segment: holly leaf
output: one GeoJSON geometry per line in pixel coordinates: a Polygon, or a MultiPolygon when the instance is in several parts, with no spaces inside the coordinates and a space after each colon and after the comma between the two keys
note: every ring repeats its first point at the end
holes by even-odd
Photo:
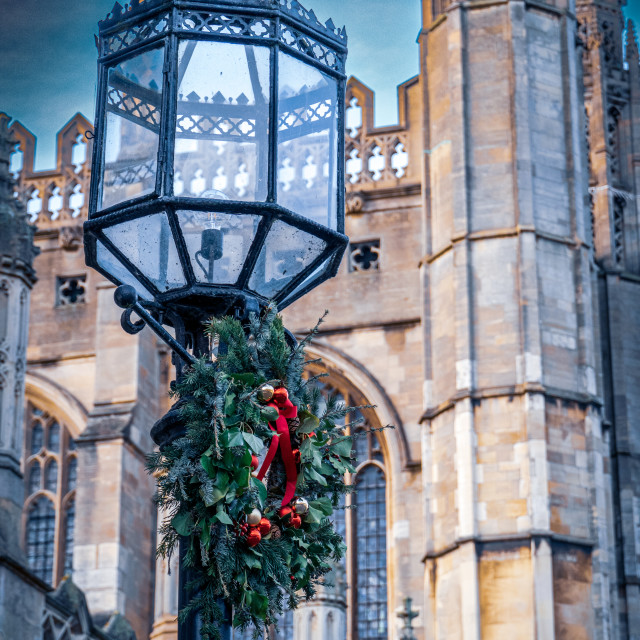
{"type": "Polygon", "coordinates": [[[299,427],[296,430],[297,433],[302,434],[309,434],[313,432],[318,429],[320,423],[319,418],[312,414],[306,411],[300,411],[298,415],[301,423],[299,427]]]}
{"type": "Polygon", "coordinates": [[[323,486],[327,486],[327,482],[325,478],[321,475],[312,467],[308,466],[309,467],[305,467],[305,471],[312,480],[323,486]]]}
{"type": "MultiPolygon", "coordinates": [[[[243,435],[244,440],[253,452],[257,454],[261,452],[264,448],[263,440],[251,433],[244,432],[243,435]]],[[[250,465],[250,459],[249,462],[250,465]]]]}
{"type": "Polygon", "coordinates": [[[326,516],[330,516],[333,512],[333,507],[331,501],[329,497],[324,496],[322,497],[310,502],[309,506],[322,512],[326,516]]]}
{"type": "Polygon", "coordinates": [[[190,512],[182,512],[173,517],[171,522],[172,526],[180,536],[189,536],[193,527],[193,519],[190,512]]]}
{"type": "Polygon", "coordinates": [[[261,508],[264,509],[267,499],[267,489],[263,482],[252,475],[251,480],[252,485],[257,489],[261,508]]]}
{"type": "Polygon", "coordinates": [[[261,410],[261,417],[264,421],[269,422],[275,422],[278,418],[280,414],[276,407],[266,407],[261,410]]]}

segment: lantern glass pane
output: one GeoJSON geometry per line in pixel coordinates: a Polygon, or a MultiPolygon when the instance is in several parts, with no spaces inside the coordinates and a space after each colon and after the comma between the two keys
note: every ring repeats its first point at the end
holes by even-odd
{"type": "Polygon", "coordinates": [[[104,230],[105,235],[128,260],[162,291],[180,287],[186,284],[175,242],[165,213],[157,213],[117,224],[104,230]]]}
{"type": "Polygon", "coordinates": [[[287,296],[285,300],[278,304],[279,308],[283,308],[293,301],[299,292],[323,275],[334,255],[332,254],[331,256],[322,262],[320,266],[317,268],[308,276],[287,296]]]}
{"type": "Polygon", "coordinates": [[[258,215],[194,211],[183,210],[177,212],[180,227],[184,237],[196,280],[203,283],[218,284],[234,284],[238,279],[262,218],[258,215]]]}
{"type": "Polygon", "coordinates": [[[121,284],[127,284],[133,286],[140,297],[146,300],[153,300],[153,296],[128,270],[111,252],[102,242],[97,241],[97,264],[105,271],[110,274],[121,284]]]}
{"type": "Polygon", "coordinates": [[[338,94],[336,81],[317,69],[281,51],[279,55],[278,118],[278,191],[277,200],[279,204],[324,226],[335,230],[337,226],[337,138],[338,94]]]}
{"type": "Polygon", "coordinates": [[[265,201],[268,193],[269,107],[270,49],[263,46],[189,40],[180,42],[178,58],[178,92],[174,168],[174,196],[204,197],[226,200],[265,201]]]}
{"type": "Polygon", "coordinates": [[[290,225],[280,220],[275,220],[268,234],[249,282],[249,288],[259,294],[267,298],[275,297],[294,278],[310,265],[326,249],[326,242],[318,237],[290,225]]]}
{"type": "Polygon", "coordinates": [[[123,61],[109,69],[106,103],[106,125],[100,208],[106,208],[130,199],[153,193],[155,189],[162,96],[162,74],[164,62],[164,48],[157,48],[123,61]]]}

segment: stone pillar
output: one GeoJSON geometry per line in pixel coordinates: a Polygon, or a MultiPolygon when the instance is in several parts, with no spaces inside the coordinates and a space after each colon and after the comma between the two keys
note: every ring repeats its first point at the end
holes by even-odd
{"type": "MultiPolygon", "coordinates": [[[[177,551],[171,558],[170,562],[164,558],[158,557],[156,561],[154,616],[153,630],[149,640],[176,640],[178,628],[177,619],[178,612],[179,566],[179,559],[177,551]]],[[[165,517],[164,509],[158,508],[158,530],[165,517]]],[[[160,543],[161,536],[159,530],[156,543],[160,543]]]]}
{"type": "Polygon", "coordinates": [[[609,637],[608,532],[598,524],[606,519],[609,506],[601,489],[610,479],[599,415],[603,391],[597,387],[598,335],[595,327],[597,294],[592,269],[591,229],[587,201],[588,171],[585,160],[581,65],[576,42],[577,22],[569,1],[456,2],[424,0],[424,27],[421,34],[421,70],[425,107],[425,256],[421,262],[425,287],[426,399],[423,473],[427,510],[425,580],[428,596],[426,637],[466,640],[502,638],[609,637]]]}
{"type": "Polygon", "coordinates": [[[346,610],[346,579],[343,567],[339,566],[332,573],[327,576],[327,580],[332,586],[319,587],[315,598],[308,602],[301,602],[300,606],[293,612],[294,640],[346,640],[347,629],[346,610]]]}
{"type": "Polygon", "coordinates": [[[160,358],[155,336],[148,329],[135,336],[125,334],[120,325],[120,312],[113,300],[114,286],[108,282],[97,286],[96,374],[94,402],[85,432],[76,440],[79,456],[74,557],[74,580],[85,593],[92,616],[102,625],[116,610],[124,615],[141,640],[150,636],[153,624],[154,556],[156,537],[156,510],[153,500],[155,481],[145,470],[145,455],[154,448],[148,431],[160,415],[166,389],[161,389],[160,358]]]}
{"type": "Polygon", "coordinates": [[[0,624],[0,639],[18,637],[29,640],[41,637],[40,614],[44,605],[44,593],[42,587],[34,584],[25,567],[26,562],[21,544],[22,530],[22,510],[25,492],[20,464],[23,445],[23,425],[24,383],[28,329],[30,291],[36,279],[32,264],[37,251],[33,245],[34,228],[29,225],[23,208],[13,196],[13,181],[9,173],[9,158],[17,141],[12,138],[8,130],[9,116],[0,112],[0,514],[0,612],[4,612],[0,624]]]}

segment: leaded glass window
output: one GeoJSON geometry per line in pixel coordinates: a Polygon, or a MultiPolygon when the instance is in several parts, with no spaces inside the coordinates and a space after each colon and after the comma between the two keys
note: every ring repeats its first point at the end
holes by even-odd
{"type": "Polygon", "coordinates": [[[75,489],[77,478],[77,456],[74,442],[68,429],[62,421],[29,402],[25,416],[25,458],[23,462],[25,473],[25,520],[26,524],[25,537],[29,565],[36,575],[53,586],[57,585],[62,576],[72,571],[73,544],[75,527],[75,489]]]}
{"type": "Polygon", "coordinates": [[[65,528],[64,568],[64,575],[71,575],[73,568],[73,548],[75,524],[75,500],[73,499],[66,505],[65,528]]]}
{"type": "Polygon", "coordinates": [[[29,494],[37,492],[41,486],[41,471],[40,464],[36,461],[32,463],[29,473],[28,490],[29,494]]]}
{"type": "Polygon", "coordinates": [[[386,558],[386,506],[385,501],[386,485],[384,471],[377,465],[367,464],[356,474],[356,491],[352,497],[352,503],[356,508],[352,510],[352,542],[354,546],[356,582],[354,597],[356,605],[358,640],[387,640],[387,581],[386,558]]]}
{"type": "Polygon", "coordinates": [[[56,513],[52,502],[46,496],[39,496],[31,505],[29,509],[26,529],[27,549],[27,555],[30,567],[37,577],[48,583],[53,583],[54,547],[56,513]]]}

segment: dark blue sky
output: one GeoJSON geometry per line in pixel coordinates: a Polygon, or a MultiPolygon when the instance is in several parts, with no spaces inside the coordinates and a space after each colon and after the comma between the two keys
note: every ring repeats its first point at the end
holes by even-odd
{"type": "MultiPolygon", "coordinates": [[[[97,22],[110,11],[115,0],[0,0],[0,110],[19,120],[38,137],[36,165],[38,169],[52,168],[54,164],[55,134],[78,110],[92,120],[95,100],[96,54],[93,35],[97,29],[97,22]]],[[[348,74],[355,75],[377,92],[376,125],[394,124],[397,120],[396,86],[418,72],[418,48],[415,42],[420,26],[420,0],[303,0],[302,4],[315,10],[321,21],[331,17],[337,25],[346,25],[349,38],[348,74]]],[[[628,0],[627,14],[640,26],[640,0],[628,0]]]]}

